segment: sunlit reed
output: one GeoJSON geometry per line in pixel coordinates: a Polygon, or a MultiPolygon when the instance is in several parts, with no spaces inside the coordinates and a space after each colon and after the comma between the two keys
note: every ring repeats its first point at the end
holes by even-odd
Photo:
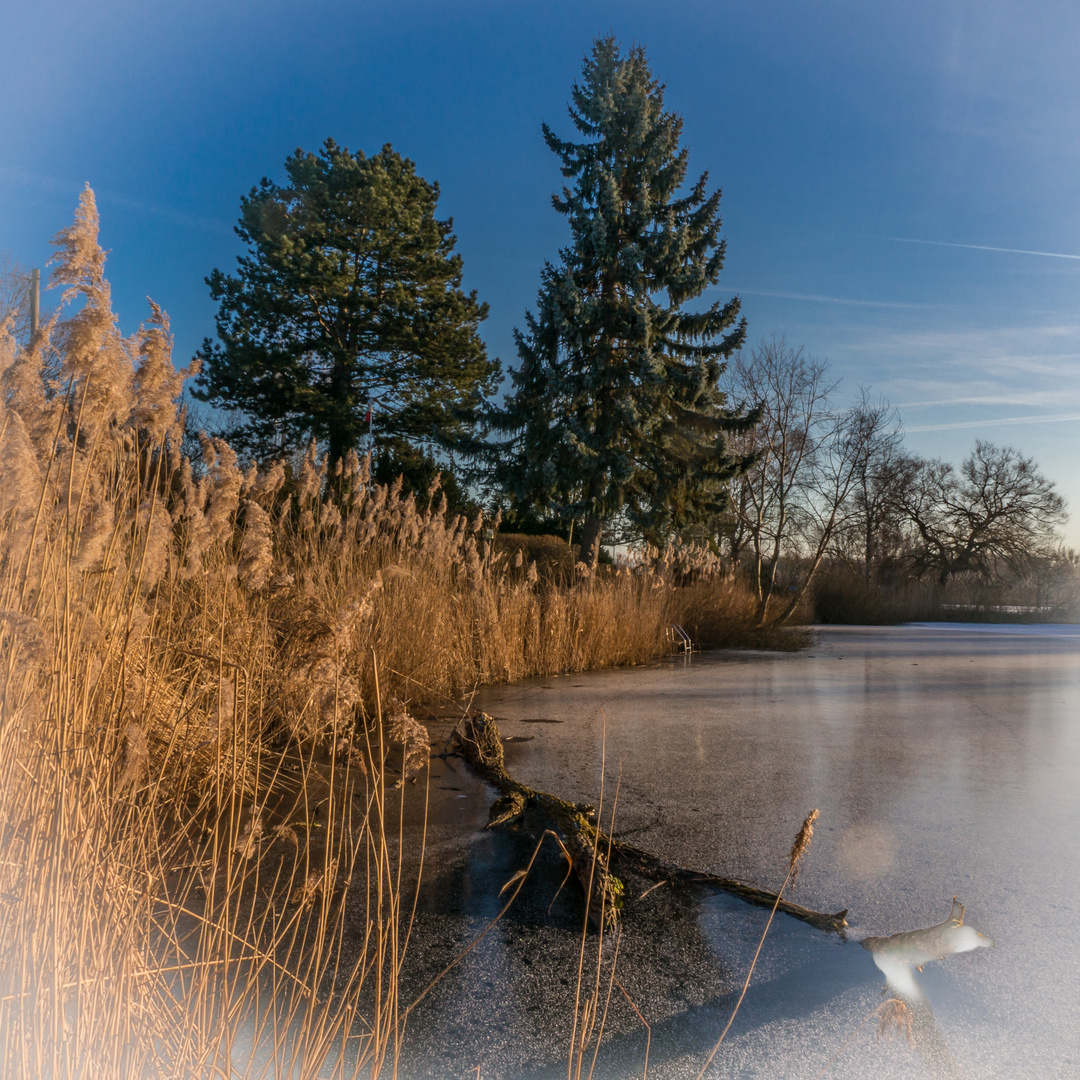
{"type": "MultiPolygon", "coordinates": [[[[167,316],[153,304],[146,325],[124,338],[112,313],[92,193],[85,191],[73,226],[57,236],[53,284],[63,289],[63,307],[26,350],[0,325],[0,967],[0,1075],[7,1077],[330,1076],[393,1069],[402,1032],[397,996],[411,902],[398,864],[400,816],[387,810],[388,787],[425,769],[428,748],[419,710],[459,699],[484,683],[654,659],[667,649],[665,630],[676,620],[700,639],[740,631],[744,597],[707,552],[689,548],[640,552],[622,569],[564,582],[485,536],[484,521],[451,516],[436,485],[420,497],[371,483],[367,462],[352,454],[331,473],[315,446],[293,461],[245,465],[222,439],[204,437],[195,463],[181,452],[184,420],[167,316]],[[345,896],[354,902],[345,948],[345,896]]],[[[423,797],[420,785],[403,785],[407,797],[423,797]]]]}

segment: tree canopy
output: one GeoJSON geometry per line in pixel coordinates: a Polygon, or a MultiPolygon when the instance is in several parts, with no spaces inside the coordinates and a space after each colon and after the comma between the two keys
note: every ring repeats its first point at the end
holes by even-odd
{"type": "Polygon", "coordinates": [[[438,186],[417,175],[414,164],[387,145],[369,158],[327,141],[317,155],[298,149],[284,164],[289,183],[283,187],[265,178],[242,199],[237,235],[249,246],[234,276],[215,270],[206,281],[219,308],[215,321],[219,342],[206,341],[198,354],[203,366],[194,396],[243,414],[229,438],[258,455],[302,447],[312,436],[324,444],[334,461],[358,446],[369,428],[369,403],[373,402],[377,435],[415,445],[430,443],[436,430],[451,434],[461,431],[499,380],[499,361],[488,359],[477,329],[488,308],[461,288],[462,265],[450,219],[437,219],[438,186]]]}
{"type": "Polygon", "coordinates": [[[1005,566],[1015,570],[1031,557],[1046,554],[1058,546],[1057,528],[1066,521],[1065,502],[1032,460],[1015,449],[979,440],[958,472],[948,463],[939,460],[923,461],[897,493],[898,502],[913,532],[910,560],[917,575],[934,573],[942,585],[953,575],[971,571],[988,577],[1005,566]]]}
{"type": "Polygon", "coordinates": [[[643,48],[634,47],[623,57],[613,38],[601,38],[585,61],[582,82],[573,86],[569,115],[583,141],[563,140],[545,123],[542,132],[569,183],[553,199],[554,208],[568,219],[572,238],[555,263],[543,266],[536,313],[526,313],[525,330],[515,332],[520,363],[504,406],[488,414],[491,428],[503,441],[492,444],[500,484],[520,506],[540,507],[564,519],[584,518],[582,561],[595,564],[603,523],[622,513],[648,536],[663,537],[725,506],[727,482],[744,464],[728,450],[726,435],[752,420],[729,409],[717,383],[727,357],[744,342],[745,330],[737,297],[692,313],[684,307],[718,281],[726,245],[720,236],[719,190],[709,192],[707,172],[685,191],[688,155],[680,145],[682,118],[664,108],[664,86],[653,77],[643,48]]]}

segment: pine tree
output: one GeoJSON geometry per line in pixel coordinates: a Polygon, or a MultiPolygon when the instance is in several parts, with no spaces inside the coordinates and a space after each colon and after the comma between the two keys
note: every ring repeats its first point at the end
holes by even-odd
{"type": "Polygon", "coordinates": [[[377,434],[389,444],[430,445],[436,430],[447,436],[467,429],[471,418],[499,380],[499,361],[488,359],[477,329],[488,307],[461,289],[462,259],[454,251],[453,221],[435,218],[439,187],[417,175],[414,164],[386,146],[376,155],[353,154],[328,140],[317,155],[299,150],[284,163],[289,182],[284,188],[265,178],[242,201],[237,235],[249,246],[234,277],[215,270],[206,281],[220,308],[215,321],[220,344],[206,340],[198,355],[203,365],[196,396],[223,408],[242,411],[243,421],[228,431],[232,442],[261,456],[304,446],[312,436],[325,444],[333,461],[358,447],[369,428],[368,403],[374,399],[377,434]]]}
{"type": "Polygon", "coordinates": [[[555,264],[544,265],[536,314],[526,313],[526,331],[515,333],[520,361],[505,407],[490,414],[491,429],[504,437],[496,451],[496,471],[504,488],[519,505],[541,506],[564,520],[585,519],[580,560],[595,566],[603,523],[621,514],[655,540],[723,511],[727,482],[744,464],[728,450],[725,433],[746,428],[754,419],[729,410],[717,383],[727,357],[743,343],[746,331],[737,297],[693,313],[683,307],[717,282],[726,245],[720,237],[719,190],[709,193],[707,172],[683,193],[688,154],[680,145],[682,118],[664,108],[664,87],[653,78],[643,48],[635,47],[623,58],[613,38],[602,38],[585,60],[582,83],[573,85],[569,115],[584,141],[563,141],[544,123],[542,134],[571,184],[552,203],[570,221],[571,239],[555,264]]]}

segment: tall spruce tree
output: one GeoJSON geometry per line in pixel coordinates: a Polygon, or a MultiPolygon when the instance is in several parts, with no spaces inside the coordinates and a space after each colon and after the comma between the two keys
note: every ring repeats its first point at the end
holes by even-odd
{"type": "Polygon", "coordinates": [[[688,152],[679,146],[682,118],[664,108],[664,86],[653,78],[643,47],[634,47],[624,58],[613,38],[600,38],[585,61],[582,82],[573,86],[569,114],[583,141],[563,141],[544,123],[543,135],[571,183],[552,203],[570,221],[571,241],[542,272],[536,314],[526,313],[526,331],[515,333],[520,362],[503,408],[492,411],[489,427],[503,439],[493,444],[496,475],[518,505],[539,507],[565,520],[584,519],[580,559],[595,566],[604,522],[622,514],[653,540],[720,513],[727,503],[727,481],[745,465],[727,449],[726,433],[747,428],[754,418],[728,409],[718,382],[728,356],[742,344],[746,331],[737,297],[692,313],[683,307],[718,281],[726,246],[720,237],[719,190],[708,193],[708,173],[683,192],[688,152]]]}
{"type": "Polygon", "coordinates": [[[317,155],[299,150],[284,163],[289,183],[282,187],[265,178],[242,200],[237,235],[249,246],[234,277],[217,270],[206,280],[219,307],[216,322],[219,344],[206,340],[199,354],[203,366],[194,395],[221,407],[242,411],[243,421],[229,433],[238,444],[262,456],[302,446],[312,437],[324,442],[333,461],[359,446],[369,427],[368,406],[373,397],[380,449],[430,444],[437,429],[444,437],[467,429],[472,416],[499,381],[499,362],[488,359],[477,329],[488,307],[461,289],[462,259],[455,252],[451,221],[436,218],[439,187],[417,175],[414,164],[386,146],[376,155],[353,154],[328,139],[317,155]]]}

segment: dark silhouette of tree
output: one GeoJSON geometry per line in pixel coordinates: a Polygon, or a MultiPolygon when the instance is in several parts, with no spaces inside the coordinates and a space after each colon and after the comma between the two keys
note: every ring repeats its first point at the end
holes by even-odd
{"type": "Polygon", "coordinates": [[[215,270],[207,280],[219,308],[216,320],[219,343],[205,342],[199,354],[203,367],[194,396],[242,414],[241,422],[229,426],[229,439],[261,456],[303,447],[312,436],[326,446],[333,462],[358,447],[369,428],[368,405],[374,399],[376,431],[389,440],[431,445],[436,429],[450,435],[466,431],[479,406],[499,381],[499,362],[488,359],[477,329],[488,308],[461,288],[462,260],[455,252],[451,221],[436,218],[439,187],[417,175],[413,163],[386,146],[370,158],[327,141],[317,155],[299,150],[284,163],[289,182],[284,187],[264,178],[242,201],[237,235],[249,246],[234,277],[215,270]]]}
{"type": "Polygon", "coordinates": [[[527,313],[525,330],[516,334],[520,364],[504,407],[489,414],[489,428],[504,440],[487,446],[501,486],[521,508],[536,507],[566,521],[583,520],[580,558],[588,567],[596,564],[604,523],[621,516],[648,537],[660,540],[725,508],[728,481],[746,463],[728,451],[728,433],[745,428],[751,419],[728,409],[718,381],[726,360],[746,336],[737,298],[690,313],[684,306],[717,282],[724,259],[718,191],[709,192],[706,173],[684,192],[688,152],[679,146],[682,118],[664,108],[664,87],[654,79],[642,47],[622,56],[613,38],[601,38],[585,61],[582,81],[573,87],[569,115],[582,141],[561,140],[545,123],[542,132],[569,182],[552,203],[568,220],[572,236],[556,264],[543,267],[535,314],[527,313]]]}
{"type": "Polygon", "coordinates": [[[1012,447],[1000,447],[980,439],[958,472],[951,464],[939,460],[923,461],[909,482],[898,490],[899,505],[911,527],[910,560],[917,576],[934,573],[943,586],[954,575],[970,571],[990,578],[1005,569],[1019,573],[1030,556],[1046,553],[1058,545],[1057,530],[1066,520],[1064,499],[1054,490],[1054,484],[1039,472],[1033,460],[1012,447]]]}

